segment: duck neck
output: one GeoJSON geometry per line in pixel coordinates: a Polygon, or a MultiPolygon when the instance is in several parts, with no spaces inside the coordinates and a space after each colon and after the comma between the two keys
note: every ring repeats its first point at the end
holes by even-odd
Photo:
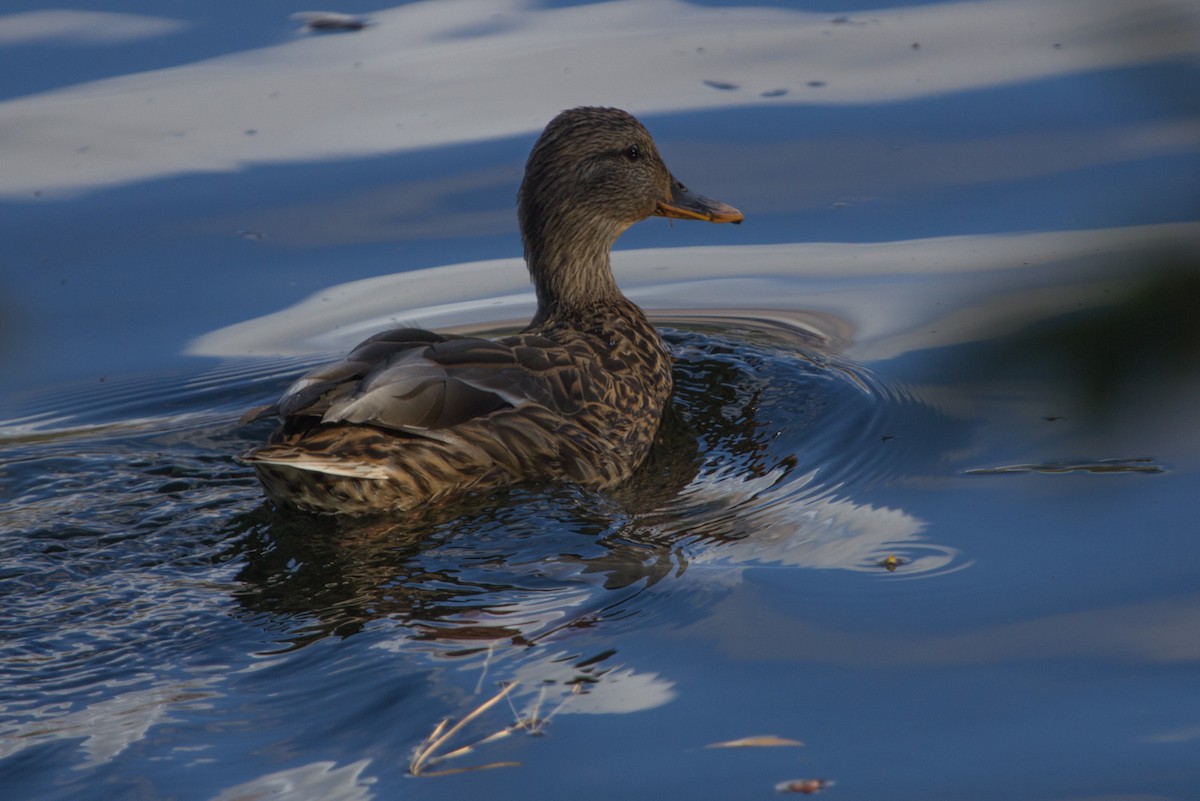
{"type": "Polygon", "coordinates": [[[553,323],[568,323],[590,319],[605,310],[621,305],[624,300],[612,273],[610,255],[612,245],[621,231],[594,231],[558,225],[554,231],[572,231],[571,237],[543,230],[540,236],[525,235],[525,258],[536,290],[538,307],[532,326],[540,326],[553,323]]]}

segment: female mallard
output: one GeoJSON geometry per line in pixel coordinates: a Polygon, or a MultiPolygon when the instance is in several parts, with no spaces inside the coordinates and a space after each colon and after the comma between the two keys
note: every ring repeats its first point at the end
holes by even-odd
{"type": "Polygon", "coordinates": [[[609,250],[626,227],[651,215],[736,223],[744,218],[735,208],[690,192],[668,172],[647,130],[629,113],[609,108],[579,108],[561,113],[546,128],[532,149],[518,196],[518,210],[526,260],[539,303],[530,325],[520,334],[494,341],[402,328],[381,333],[360,344],[343,361],[314,370],[296,381],[276,403],[247,413],[244,422],[275,414],[283,419],[266,444],[242,457],[255,468],[267,494],[277,503],[309,511],[356,514],[407,509],[457,494],[526,481],[569,481],[599,490],[623,480],[645,459],[672,388],[670,356],[642,311],[619,291],[611,271],[609,250]]]}

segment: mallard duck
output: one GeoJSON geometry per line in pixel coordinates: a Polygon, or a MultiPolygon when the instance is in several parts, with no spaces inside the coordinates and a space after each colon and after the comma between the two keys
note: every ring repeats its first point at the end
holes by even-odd
{"type": "Polygon", "coordinates": [[[672,391],[671,360],[663,341],[642,310],[620,292],[610,266],[610,250],[622,231],[650,215],[738,223],[744,216],[735,208],[692,192],[670,174],[647,130],[632,115],[614,108],[585,107],[562,112],[550,122],[533,147],[518,194],[518,213],[526,261],[537,296],[537,312],[522,333],[496,340],[433,333],[413,327],[382,332],[361,343],[342,361],[310,371],[288,388],[277,402],[248,412],[243,423],[274,415],[283,419],[266,444],[240,457],[255,468],[267,495],[278,504],[314,512],[357,514],[405,510],[470,492],[479,492],[518,482],[571,482],[598,490],[620,483],[645,459],[672,391]]]}

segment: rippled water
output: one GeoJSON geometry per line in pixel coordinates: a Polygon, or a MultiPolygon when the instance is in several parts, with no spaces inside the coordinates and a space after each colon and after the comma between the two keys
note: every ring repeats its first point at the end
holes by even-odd
{"type": "Polygon", "coordinates": [[[0,19],[0,620],[0,797],[19,799],[452,799],[771,798],[781,782],[827,778],[829,798],[1184,801],[1200,786],[1200,590],[1196,531],[1200,173],[1193,3],[1066,0],[745,6],[720,2],[488,3],[438,1],[382,9],[356,34],[307,35],[273,5],[71,11],[23,2],[0,19]],[[664,330],[675,358],[676,397],[650,461],[629,484],[603,495],[566,487],[520,487],[403,519],[343,520],[275,512],[235,455],[262,441],[271,424],[236,425],[240,413],[273,397],[301,372],[379,329],[403,323],[493,336],[521,325],[533,308],[511,207],[521,164],[537,130],[558,109],[587,101],[627,106],[645,120],[680,178],[748,213],[743,227],[642,223],[624,235],[614,261],[619,282],[664,330]]]}
{"type": "MultiPolygon", "coordinates": [[[[306,360],[259,359],[192,374],[60,389],[39,415],[5,425],[5,609],[21,628],[0,653],[5,782],[28,798],[91,796],[98,780],[117,798],[139,792],[188,798],[274,797],[369,798],[413,769],[412,754],[443,718],[460,719],[507,686],[510,691],[416,769],[454,796],[464,783],[493,795],[525,797],[529,769],[566,786],[585,775],[598,798],[627,784],[608,759],[644,774],[659,760],[726,788],[769,786],[796,773],[866,771],[867,786],[883,778],[828,739],[875,739],[863,724],[925,727],[953,712],[918,713],[906,682],[936,708],[957,691],[941,664],[969,674],[1031,639],[1048,659],[1076,651],[1065,620],[1001,624],[993,611],[968,609],[994,592],[1019,592],[1022,581],[980,571],[981,541],[959,525],[1000,532],[987,516],[997,509],[985,501],[959,522],[942,485],[975,461],[981,420],[957,413],[941,393],[903,381],[886,362],[870,368],[828,348],[829,337],[807,319],[713,313],[661,319],[677,362],[675,403],[649,463],[630,484],[606,496],[566,488],[518,488],[427,518],[346,520],[274,513],[261,498],[253,476],[230,457],[261,439],[269,426],[236,427],[237,413],[285,387],[306,360]],[[772,754],[696,758],[708,742],[773,731],[813,740],[820,758],[772,754]],[[854,702],[826,697],[850,675],[860,681],[854,702]],[[944,506],[931,522],[918,513],[923,487],[944,506]],[[501,731],[508,735],[445,762],[439,756],[501,731]],[[935,580],[942,589],[903,590],[914,577],[935,580]],[[912,670],[938,676],[927,690],[912,670]],[[980,634],[955,631],[965,617],[980,634]]],[[[1104,542],[1079,543],[1065,564],[1105,562],[1104,542]]],[[[1033,572],[1053,571],[1054,552],[1033,548],[1033,572]]],[[[1169,602],[1159,620],[1168,633],[1187,621],[1169,602]]]]}
{"type": "MultiPolygon", "coordinates": [[[[230,757],[225,748],[283,747],[291,740],[354,738],[356,730],[394,738],[394,772],[440,715],[461,716],[477,693],[514,681],[511,702],[571,713],[647,710],[675,698],[674,681],[618,656],[620,649],[588,643],[590,633],[671,618],[680,626],[678,595],[715,598],[744,567],[837,568],[887,575],[883,560],[896,556],[895,578],[962,567],[953,549],[922,541],[922,524],[902,511],[872,506],[857,499],[901,475],[924,471],[960,429],[910,392],[827,350],[813,331],[714,315],[666,330],[677,363],[675,404],[650,461],[633,482],[606,497],[571,489],[518,488],[429,519],[355,521],[276,514],[262,500],[253,476],[230,456],[264,436],[265,427],[236,428],[236,412],[284,386],[304,364],[259,360],[199,374],[72,388],[39,416],[5,425],[4,452],[11,499],[6,512],[4,595],[7,614],[21,621],[21,637],[6,641],[2,655],[3,732],[9,784],[45,798],[53,775],[42,768],[59,760],[117,777],[113,792],[133,791],[122,765],[152,760],[160,777],[230,757]],[[316,713],[320,724],[274,740],[316,713]],[[897,433],[915,429],[938,434],[924,441],[897,433]],[[381,705],[397,704],[395,729],[381,705]],[[228,730],[228,741],[200,734],[228,730]]],[[[61,792],[81,792],[95,780],[81,773],[52,780],[61,792]]]]}

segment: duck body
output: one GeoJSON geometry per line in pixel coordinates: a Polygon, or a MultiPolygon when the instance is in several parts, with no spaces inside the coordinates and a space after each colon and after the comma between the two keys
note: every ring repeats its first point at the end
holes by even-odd
{"type": "Polygon", "coordinates": [[[357,514],[407,509],[470,491],[481,492],[511,483],[568,481],[599,490],[621,481],[643,460],[654,437],[672,387],[669,355],[658,333],[635,305],[626,301],[627,309],[607,308],[589,324],[551,325],[495,341],[405,329],[383,332],[362,343],[343,361],[306,375],[279,404],[262,411],[280,414],[284,420],[265,445],[248,456],[269,496],[277,502],[309,511],[357,514]],[[397,393],[406,394],[408,403],[392,402],[397,393]]]}
{"type": "Polygon", "coordinates": [[[615,109],[582,108],[564,112],[548,125],[531,153],[517,201],[527,261],[539,305],[531,324],[517,335],[495,340],[440,334],[413,328],[385,331],[363,342],[342,361],[316,369],[295,382],[276,403],[248,412],[243,422],[275,415],[282,421],[265,444],[240,458],[254,467],[267,495],[278,504],[313,512],[355,514],[401,511],[459,496],[521,482],[569,482],[600,490],[626,479],[646,457],[672,390],[671,358],[662,339],[640,308],[621,294],[612,275],[608,252],[627,226],[651,214],[736,223],[743,217],[734,208],[691,193],[669,174],[647,132],[631,115],[615,109]]]}

